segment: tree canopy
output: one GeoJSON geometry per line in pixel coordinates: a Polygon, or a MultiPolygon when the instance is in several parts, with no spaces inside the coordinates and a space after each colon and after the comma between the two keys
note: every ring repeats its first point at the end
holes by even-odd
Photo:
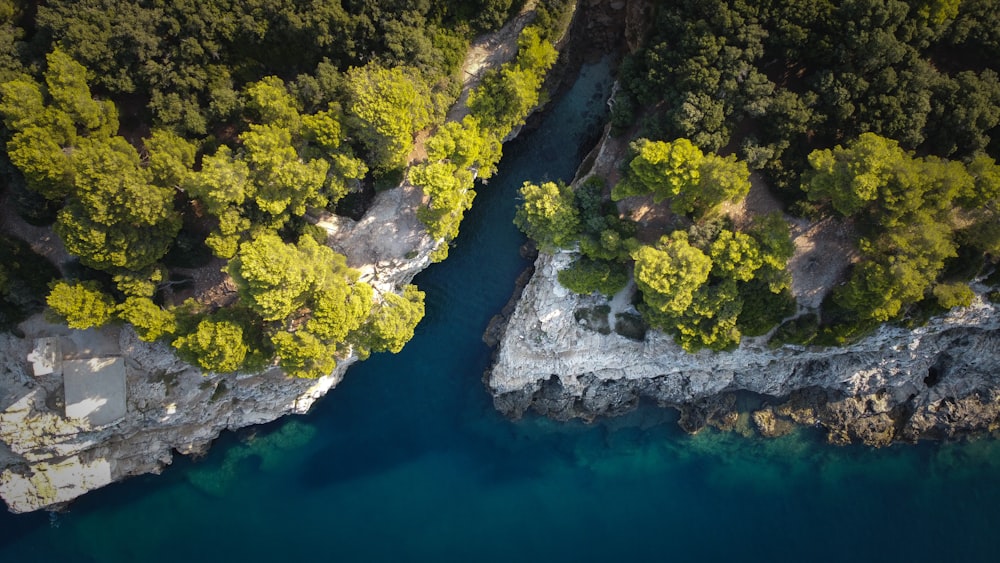
{"type": "Polygon", "coordinates": [[[625,197],[651,194],[656,204],[669,199],[673,212],[680,214],[690,214],[701,217],[725,201],[737,201],[746,196],[750,189],[749,170],[745,162],[738,161],[734,155],[723,157],[713,154],[705,154],[688,139],[681,138],[670,142],[640,139],[630,144],[634,156],[629,162],[626,177],[612,189],[612,199],[619,200],[625,197]]]}

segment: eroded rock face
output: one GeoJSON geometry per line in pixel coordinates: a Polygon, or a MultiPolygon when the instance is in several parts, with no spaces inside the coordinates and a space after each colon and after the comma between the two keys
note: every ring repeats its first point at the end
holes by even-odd
{"type": "MultiPolygon", "coordinates": [[[[555,274],[573,258],[568,254],[538,256],[534,276],[525,289],[497,350],[495,365],[487,380],[497,409],[515,418],[530,410],[559,419],[612,416],[631,409],[643,398],[681,409],[681,426],[692,432],[708,424],[725,428],[737,409],[729,396],[746,391],[764,396],[768,405],[750,415],[761,435],[786,434],[791,423],[824,426],[831,442],[884,445],[893,441],[951,437],[977,431],[992,431],[1000,418],[1000,309],[980,297],[968,308],[956,310],[912,331],[888,326],[854,345],[838,348],[784,346],[773,351],[758,339],[747,339],[735,352],[687,354],[665,334],[650,330],[641,341],[612,332],[605,334],[587,327],[578,311],[599,311],[603,298],[573,295],[557,283],[555,274]]],[[[617,313],[630,311],[616,298],[608,315],[612,327],[617,313]]]]}

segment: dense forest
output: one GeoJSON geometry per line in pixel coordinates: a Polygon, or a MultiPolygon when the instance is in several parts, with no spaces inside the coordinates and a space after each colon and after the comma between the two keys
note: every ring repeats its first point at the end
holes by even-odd
{"type": "Polygon", "coordinates": [[[415,286],[375,289],[327,245],[327,233],[307,218],[325,211],[358,217],[375,192],[409,182],[425,191],[425,205],[417,214],[440,245],[433,258],[442,260],[474,195],[474,179],[489,177],[500,157],[501,142],[540,101],[542,81],[557,56],[549,37],[566,26],[572,5],[562,0],[536,2],[534,23],[520,35],[516,59],[488,72],[468,99],[468,115],[459,121],[444,121],[462,88],[461,64],[473,36],[499,28],[522,8],[518,1],[352,0],[69,1],[0,0],[0,169],[6,205],[30,225],[50,226],[74,260],[53,266],[12,235],[0,237],[0,328],[8,330],[43,305],[73,329],[130,322],[142,340],[169,342],[182,357],[208,371],[227,372],[275,365],[299,377],[329,374],[339,357],[400,350],[423,315],[423,294],[415,286]],[[237,288],[237,299],[223,303],[199,296],[178,299],[191,271],[220,263],[237,288]],[[424,132],[426,158],[411,156],[419,132],[424,132]]]}
{"type": "Polygon", "coordinates": [[[770,343],[843,345],[887,321],[913,326],[955,306],[969,305],[974,297],[969,281],[997,285],[996,265],[1000,255],[1000,119],[1000,13],[992,0],[876,0],[818,1],[680,0],[655,3],[643,47],[626,57],[620,69],[620,87],[612,102],[612,132],[632,141],[614,186],[593,175],[575,189],[553,184],[525,186],[517,223],[546,250],[577,249],[580,256],[558,276],[562,284],[577,293],[613,295],[634,278],[643,322],[672,334],[686,350],[732,348],[745,335],[763,335],[780,324],[770,343]],[[798,310],[791,293],[787,261],[793,254],[788,219],[833,220],[852,236],[857,256],[842,281],[817,310],[798,310]],[[726,210],[749,194],[753,171],[782,203],[786,214],[761,215],[739,229],[726,210]],[[646,198],[671,214],[667,226],[656,233],[642,232],[615,204],[629,198],[646,198]]]}

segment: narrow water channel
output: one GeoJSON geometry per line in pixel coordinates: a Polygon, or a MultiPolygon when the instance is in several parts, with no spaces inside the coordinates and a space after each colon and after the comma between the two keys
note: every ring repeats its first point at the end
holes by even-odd
{"type": "Polygon", "coordinates": [[[416,336],[399,355],[379,355],[351,369],[346,379],[307,416],[286,419],[258,430],[254,437],[223,436],[204,460],[180,459],[161,476],[143,476],[88,495],[63,515],[0,515],[0,562],[352,561],[617,561],[624,560],[995,561],[995,531],[1000,521],[1000,449],[994,440],[947,446],[895,447],[883,450],[828,447],[807,431],[777,440],[761,441],[707,431],[691,438],[678,432],[670,413],[647,408],[623,418],[592,425],[556,423],[535,417],[512,423],[495,414],[481,380],[490,352],[479,340],[488,320],[508,299],[516,277],[527,264],[517,253],[523,238],[512,225],[516,190],[523,180],[570,179],[599,124],[610,82],[605,64],[585,66],[574,86],[556,102],[539,127],[507,146],[500,173],[481,189],[449,259],[420,275],[415,282],[427,292],[428,313],[416,336]]]}

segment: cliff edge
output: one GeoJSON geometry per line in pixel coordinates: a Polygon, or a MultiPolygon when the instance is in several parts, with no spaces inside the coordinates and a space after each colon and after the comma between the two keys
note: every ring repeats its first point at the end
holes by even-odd
{"type": "Polygon", "coordinates": [[[771,350],[761,339],[745,339],[736,351],[685,353],[669,335],[654,331],[636,334],[623,325],[635,311],[630,304],[632,284],[608,303],[603,297],[574,295],[559,284],[555,274],[572,260],[571,252],[537,257],[534,276],[528,283],[499,344],[494,367],[486,380],[499,411],[516,418],[529,410],[558,419],[608,417],[633,409],[644,399],[681,410],[681,426],[692,432],[708,424],[731,429],[738,425],[741,412],[748,415],[758,433],[769,437],[789,431],[793,424],[822,425],[831,442],[878,445],[924,438],[943,438],[979,431],[991,431],[998,425],[1000,405],[1000,308],[979,296],[970,307],[954,310],[913,331],[887,325],[853,345],[837,348],[786,346],[771,350]],[[756,394],[749,410],[740,392],[756,394]]]}

